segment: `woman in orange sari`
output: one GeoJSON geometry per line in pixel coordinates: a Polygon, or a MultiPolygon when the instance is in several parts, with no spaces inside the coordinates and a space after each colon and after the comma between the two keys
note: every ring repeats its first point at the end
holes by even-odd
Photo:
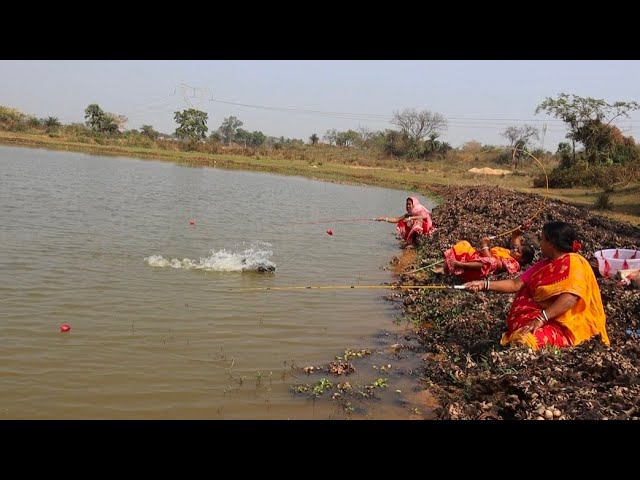
{"type": "Polygon", "coordinates": [[[407,213],[398,217],[378,217],[374,219],[377,221],[383,221],[391,223],[395,223],[398,232],[406,244],[406,248],[410,248],[419,243],[422,236],[430,234],[434,229],[429,210],[421,204],[416,196],[406,198],[406,209],[407,213]]]}
{"type": "Polygon", "coordinates": [[[531,247],[522,243],[522,231],[518,229],[512,233],[510,249],[497,246],[489,248],[489,238],[483,238],[481,242],[481,250],[475,250],[467,240],[460,241],[444,252],[445,264],[444,269],[436,269],[433,273],[447,273],[458,276],[467,281],[475,280],[495,274],[506,272],[510,274],[514,274],[520,271],[521,267],[528,264],[533,260],[534,252],[531,247]]]}
{"type": "Polygon", "coordinates": [[[544,224],[540,238],[540,247],[545,258],[539,261],[517,278],[492,282],[487,279],[465,283],[466,288],[472,291],[489,290],[505,293],[517,293],[507,317],[507,331],[502,335],[501,344],[506,345],[522,344],[535,350],[545,346],[565,347],[577,345],[598,335],[606,345],[610,344],[605,325],[606,321],[600,291],[591,266],[585,258],[577,253],[580,247],[573,227],[567,223],[555,221],[544,224]]]}

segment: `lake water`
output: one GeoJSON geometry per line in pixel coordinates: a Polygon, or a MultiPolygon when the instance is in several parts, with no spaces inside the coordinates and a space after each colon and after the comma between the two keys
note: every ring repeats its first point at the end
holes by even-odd
{"type": "MultiPolygon", "coordinates": [[[[164,162],[0,146],[0,419],[316,419],[341,418],[330,401],[312,402],[291,393],[291,386],[306,382],[298,367],[322,364],[344,353],[345,349],[374,348],[382,331],[393,331],[398,310],[382,297],[389,292],[382,289],[290,289],[307,286],[379,285],[395,280],[385,267],[400,251],[393,225],[369,220],[374,216],[403,214],[405,198],[415,192],[337,184],[302,178],[208,168],[191,168],[164,162]],[[62,324],[70,325],[68,333],[60,330],[62,324]]],[[[403,414],[383,408],[368,418],[398,418],[403,414]]]]}

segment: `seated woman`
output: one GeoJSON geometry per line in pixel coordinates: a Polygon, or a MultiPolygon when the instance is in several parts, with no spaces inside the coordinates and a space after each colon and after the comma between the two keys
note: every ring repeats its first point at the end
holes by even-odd
{"type": "Polygon", "coordinates": [[[483,238],[481,242],[481,249],[478,251],[473,248],[468,241],[460,241],[444,252],[446,267],[433,271],[437,273],[447,273],[458,276],[468,281],[478,279],[505,272],[514,274],[520,271],[521,267],[529,264],[533,260],[534,252],[530,246],[522,243],[522,230],[518,229],[512,233],[510,249],[497,246],[489,248],[489,238],[483,238]]]}
{"type": "Polygon", "coordinates": [[[535,350],[545,346],[564,347],[577,345],[595,336],[599,335],[603,343],[610,344],[605,325],[606,320],[599,288],[592,268],[588,261],[577,252],[580,248],[574,228],[565,222],[554,221],[544,224],[540,238],[540,247],[545,258],[539,261],[517,278],[497,281],[479,280],[466,283],[465,287],[471,291],[490,290],[503,293],[517,293],[506,319],[507,329],[500,340],[502,345],[524,345],[535,350]]]}
{"type": "Polygon", "coordinates": [[[391,223],[397,223],[396,227],[398,232],[406,244],[406,248],[411,248],[420,242],[422,236],[430,234],[434,229],[429,210],[420,203],[417,197],[413,196],[407,198],[405,204],[407,213],[398,217],[378,217],[374,219],[377,221],[383,221],[391,223]]]}

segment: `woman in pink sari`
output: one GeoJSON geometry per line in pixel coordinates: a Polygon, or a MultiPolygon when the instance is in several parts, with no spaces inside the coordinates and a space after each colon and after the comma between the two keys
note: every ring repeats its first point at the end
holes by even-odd
{"type": "Polygon", "coordinates": [[[580,249],[574,228],[567,223],[555,221],[544,224],[540,239],[540,247],[545,258],[535,264],[517,278],[492,282],[488,279],[465,283],[466,288],[472,291],[489,290],[505,293],[517,293],[507,317],[507,331],[502,335],[501,344],[506,345],[522,344],[535,350],[545,346],[564,347],[577,345],[596,336],[600,336],[601,341],[607,345],[610,343],[605,326],[606,321],[600,291],[591,266],[586,259],[576,252],[580,249]]]}
{"type": "Polygon", "coordinates": [[[406,198],[406,209],[407,213],[398,217],[378,217],[374,219],[377,221],[384,221],[390,223],[395,223],[398,232],[406,244],[406,248],[411,248],[420,242],[422,236],[430,234],[434,229],[429,210],[421,204],[416,196],[406,198]]]}

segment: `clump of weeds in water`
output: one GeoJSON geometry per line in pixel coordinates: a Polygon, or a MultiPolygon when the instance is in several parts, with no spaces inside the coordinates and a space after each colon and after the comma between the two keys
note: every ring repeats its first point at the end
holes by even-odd
{"type": "Polygon", "coordinates": [[[337,355],[336,360],[346,362],[352,358],[362,358],[368,355],[371,355],[371,351],[366,349],[354,350],[347,349],[342,357],[338,356],[337,355]]]}
{"type": "Polygon", "coordinates": [[[326,390],[329,390],[333,388],[333,384],[326,378],[322,378],[312,389],[312,393],[314,397],[318,397],[322,395],[326,390]]]}
{"type": "Polygon", "coordinates": [[[295,385],[290,389],[295,393],[310,393],[310,397],[317,398],[325,393],[325,391],[333,389],[333,384],[326,378],[322,378],[313,386],[306,384],[295,385]]]}

